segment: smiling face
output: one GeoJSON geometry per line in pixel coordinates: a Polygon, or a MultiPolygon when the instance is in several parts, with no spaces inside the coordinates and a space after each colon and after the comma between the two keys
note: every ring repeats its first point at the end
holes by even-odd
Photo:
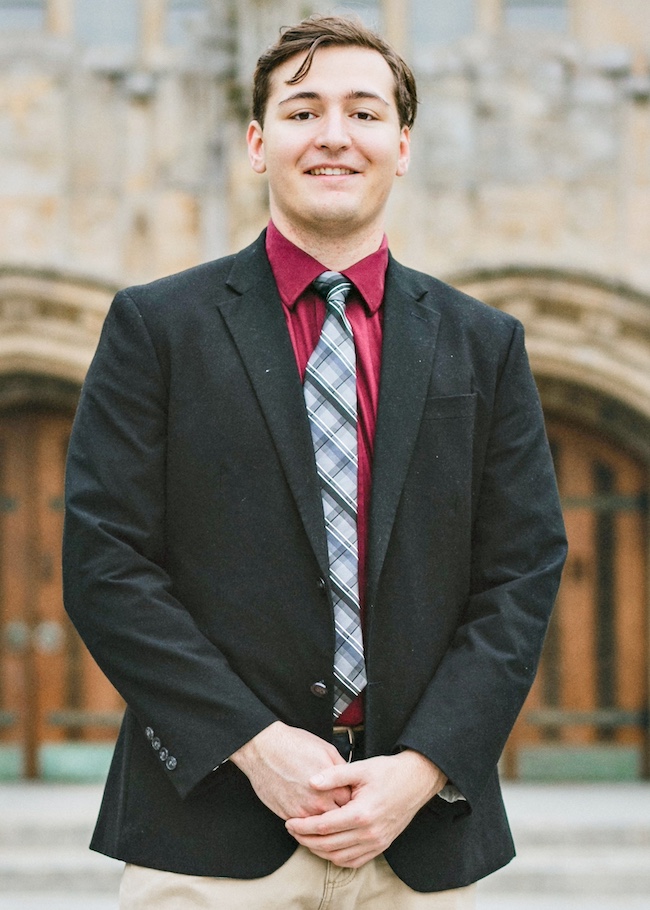
{"type": "Polygon", "coordinates": [[[298,84],[288,84],[302,62],[303,55],[290,58],[274,70],[263,127],[255,120],[249,127],[247,139],[251,164],[256,172],[268,174],[271,215],[275,224],[283,234],[304,248],[313,246],[309,239],[349,241],[358,246],[360,239],[369,252],[378,247],[383,233],[384,210],[395,177],[406,173],[409,157],[409,129],[400,126],[395,97],[394,77],[386,61],[377,51],[355,46],[327,46],[317,49],[307,75],[298,84]]]}

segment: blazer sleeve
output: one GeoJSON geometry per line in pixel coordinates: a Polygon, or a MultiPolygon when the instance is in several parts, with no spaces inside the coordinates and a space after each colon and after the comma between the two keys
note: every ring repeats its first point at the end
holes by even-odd
{"type": "Polygon", "coordinates": [[[528,364],[522,326],[516,322],[494,393],[487,429],[487,443],[475,469],[474,490],[475,509],[472,528],[470,592],[453,640],[403,730],[398,746],[418,750],[442,768],[467,801],[442,807],[456,813],[471,810],[494,772],[504,746],[533,682],[566,555],[566,541],[555,476],[536,387],[528,364]]]}
{"type": "Polygon", "coordinates": [[[66,509],[63,552],[64,601],[67,611],[95,659],[139,720],[143,737],[149,727],[176,761],[157,763],[183,797],[214,768],[276,718],[231,669],[223,654],[203,635],[185,606],[175,596],[172,582],[165,569],[165,469],[168,399],[166,378],[144,318],[127,292],[121,292],[114,300],[103,329],[98,348],[84,384],[70,442],[66,478],[66,509]]]}

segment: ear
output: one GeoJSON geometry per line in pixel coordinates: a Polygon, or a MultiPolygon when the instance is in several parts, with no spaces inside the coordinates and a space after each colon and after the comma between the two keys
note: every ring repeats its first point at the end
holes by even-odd
{"type": "Polygon", "coordinates": [[[266,171],[266,166],[264,153],[263,132],[262,128],[258,121],[254,120],[249,125],[247,132],[247,142],[249,159],[252,167],[256,173],[261,174],[266,171]]]}
{"type": "Polygon", "coordinates": [[[399,148],[399,154],[396,171],[396,176],[404,176],[408,170],[410,159],[410,129],[406,126],[401,129],[399,148]]]}

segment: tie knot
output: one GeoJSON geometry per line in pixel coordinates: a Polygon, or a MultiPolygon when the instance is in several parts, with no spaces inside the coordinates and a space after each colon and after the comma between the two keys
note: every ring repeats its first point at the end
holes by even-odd
{"type": "Polygon", "coordinates": [[[352,286],[351,282],[340,273],[331,271],[325,271],[314,280],[313,284],[318,293],[324,298],[328,307],[333,309],[341,314],[344,313],[347,298],[352,286]]]}

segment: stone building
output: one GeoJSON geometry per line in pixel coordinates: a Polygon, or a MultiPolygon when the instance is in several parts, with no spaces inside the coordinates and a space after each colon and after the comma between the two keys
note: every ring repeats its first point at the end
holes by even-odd
{"type": "Polygon", "coordinates": [[[570,533],[570,557],[538,680],[504,758],[504,772],[528,778],[623,779],[649,775],[648,494],[650,470],[650,4],[643,0],[359,0],[345,4],[274,0],[0,0],[0,776],[86,777],[104,772],[121,705],[62,614],[59,557],[64,457],[75,404],[113,291],[230,252],[252,239],[267,219],[265,186],[249,169],[244,144],[250,78],[257,53],[285,25],[312,11],[352,10],[378,27],[415,65],[421,100],[411,173],[398,186],[390,208],[389,237],[397,257],[521,318],[547,418],[570,533]]]}

